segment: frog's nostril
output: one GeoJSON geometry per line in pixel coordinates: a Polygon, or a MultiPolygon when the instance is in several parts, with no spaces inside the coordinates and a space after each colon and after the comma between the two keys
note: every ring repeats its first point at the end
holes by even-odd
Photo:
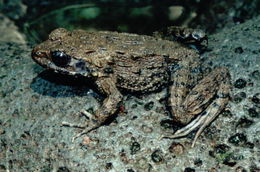
{"type": "Polygon", "coordinates": [[[46,57],[47,56],[46,52],[42,51],[41,51],[37,48],[35,48],[33,49],[31,54],[32,58],[39,58],[46,57]]]}

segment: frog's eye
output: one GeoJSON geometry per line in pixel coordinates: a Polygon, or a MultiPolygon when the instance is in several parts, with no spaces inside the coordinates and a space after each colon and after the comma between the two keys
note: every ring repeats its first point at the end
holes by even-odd
{"type": "Polygon", "coordinates": [[[71,57],[62,51],[52,51],[51,53],[51,57],[54,64],[60,67],[65,67],[70,63],[71,59],[71,57]]]}

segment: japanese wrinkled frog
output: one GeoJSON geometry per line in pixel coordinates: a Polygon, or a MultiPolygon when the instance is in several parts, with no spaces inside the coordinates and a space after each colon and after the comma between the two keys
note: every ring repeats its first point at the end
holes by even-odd
{"type": "MultiPolygon", "coordinates": [[[[58,28],[50,33],[48,40],[36,46],[32,51],[32,57],[35,62],[46,68],[56,72],[76,76],[82,76],[94,83],[100,92],[107,96],[101,106],[91,117],[89,124],[85,126],[82,132],[75,137],[76,138],[87,133],[103,124],[105,120],[116,112],[120,103],[123,99],[122,90],[130,92],[145,93],[157,90],[165,86],[169,86],[169,95],[168,104],[171,110],[174,120],[186,125],[186,126],[176,131],[170,138],[182,137],[188,134],[192,131],[198,128],[192,146],[205,127],[215,118],[226,105],[229,99],[230,85],[230,76],[228,70],[222,67],[213,69],[211,73],[204,77],[199,79],[198,75],[201,62],[199,53],[195,50],[188,47],[176,41],[169,41],[149,36],[125,33],[111,32],[89,32],[82,30],[69,31],[63,28],[58,28]]],[[[200,38],[197,34],[186,33],[191,40],[200,38]],[[191,35],[195,35],[193,39],[191,35]]],[[[81,111],[88,115],[86,111],[81,111]]]]}

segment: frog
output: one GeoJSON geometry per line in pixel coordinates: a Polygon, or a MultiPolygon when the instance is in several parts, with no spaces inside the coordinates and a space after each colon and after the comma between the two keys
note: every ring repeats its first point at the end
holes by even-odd
{"type": "MultiPolygon", "coordinates": [[[[167,105],[172,116],[173,120],[184,126],[170,135],[161,136],[165,138],[175,139],[187,136],[190,132],[197,131],[192,142],[192,147],[195,145],[196,141],[203,131],[220,113],[226,106],[229,101],[229,95],[231,86],[230,82],[231,78],[227,67],[216,67],[208,74],[202,77],[200,70],[202,63],[199,52],[180,41],[176,40],[167,40],[159,36],[158,32],[153,36],[107,31],[100,31],[90,32],[80,29],[70,31],[64,28],[57,28],[50,33],[47,40],[35,46],[32,51],[31,55],[33,60],[43,67],[54,72],[77,77],[81,77],[94,84],[98,91],[105,96],[105,97],[99,108],[92,115],[84,109],[79,113],[86,115],[89,119],[84,126],[80,125],[63,122],[63,125],[74,127],[78,127],[83,130],[75,136],[73,140],[98,128],[104,124],[113,115],[118,112],[119,107],[123,100],[124,92],[140,94],[145,94],[167,88],[168,92],[168,98],[167,105]]],[[[179,27],[175,27],[169,30],[177,37],[182,36],[184,41],[199,43],[207,39],[205,35],[191,29],[185,30],[179,27]]]]}

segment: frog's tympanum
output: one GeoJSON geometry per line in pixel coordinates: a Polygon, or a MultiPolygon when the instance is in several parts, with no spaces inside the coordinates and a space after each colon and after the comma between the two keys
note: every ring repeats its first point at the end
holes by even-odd
{"type": "MultiPolygon", "coordinates": [[[[76,138],[87,133],[103,124],[105,120],[116,112],[120,103],[123,99],[122,90],[130,92],[145,93],[157,90],[165,86],[169,86],[169,95],[168,104],[171,110],[174,120],[186,125],[186,126],[176,131],[170,138],[176,138],[185,136],[194,130],[198,128],[193,144],[201,133],[226,105],[229,99],[230,85],[230,76],[227,69],[220,67],[216,68],[206,76],[199,78],[200,66],[201,62],[199,54],[194,50],[176,41],[170,41],[148,36],[134,34],[111,32],[87,32],[82,30],[68,31],[63,28],[59,28],[50,33],[48,40],[36,46],[32,52],[32,57],[37,63],[46,68],[56,72],[76,76],[82,76],[94,83],[100,92],[107,96],[101,106],[93,115],[89,123],[82,132],[75,137],[76,138]]],[[[185,34],[191,38],[187,40],[192,40],[191,34],[185,34]]],[[[198,35],[195,34],[194,39],[198,39],[198,35]]]]}

